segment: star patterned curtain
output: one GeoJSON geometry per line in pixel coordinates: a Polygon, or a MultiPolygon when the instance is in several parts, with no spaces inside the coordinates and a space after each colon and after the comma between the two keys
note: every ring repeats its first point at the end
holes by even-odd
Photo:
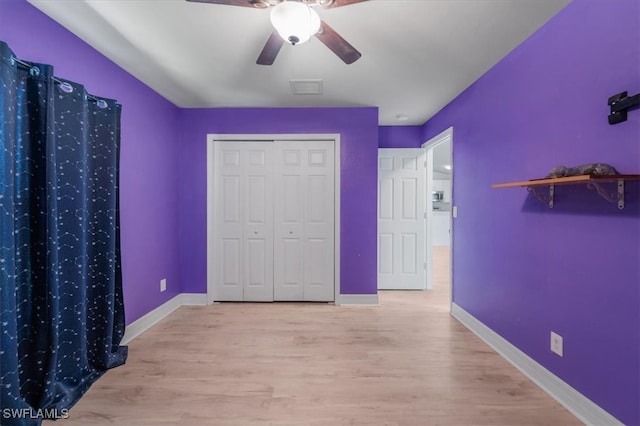
{"type": "Polygon", "coordinates": [[[96,380],[107,370],[125,363],[128,348],[119,345],[125,330],[120,252],[118,186],[121,106],[112,100],[96,98],[88,94],[82,85],[54,78],[52,66],[20,61],[5,43],[0,41],[0,398],[0,425],[39,425],[44,418],[63,417],[96,380]]]}

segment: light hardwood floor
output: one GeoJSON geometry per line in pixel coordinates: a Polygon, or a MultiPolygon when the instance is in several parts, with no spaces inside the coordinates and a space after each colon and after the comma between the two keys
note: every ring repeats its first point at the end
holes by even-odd
{"type": "Polygon", "coordinates": [[[63,426],[109,424],[129,426],[144,425],[323,425],[557,425],[580,424],[578,420],[449,315],[448,250],[440,249],[436,251],[437,274],[432,291],[381,292],[379,307],[337,307],[326,304],[242,304],[228,303],[205,307],[183,307],[129,344],[130,355],[126,365],[107,372],[70,412],[70,418],[60,422],[63,426]]]}

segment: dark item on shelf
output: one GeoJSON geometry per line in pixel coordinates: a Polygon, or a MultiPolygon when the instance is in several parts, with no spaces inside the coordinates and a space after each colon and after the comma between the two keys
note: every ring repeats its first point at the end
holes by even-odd
{"type": "Polygon", "coordinates": [[[597,176],[617,175],[620,174],[613,166],[605,163],[591,163],[573,167],[559,166],[552,169],[545,179],[584,175],[597,176]]]}

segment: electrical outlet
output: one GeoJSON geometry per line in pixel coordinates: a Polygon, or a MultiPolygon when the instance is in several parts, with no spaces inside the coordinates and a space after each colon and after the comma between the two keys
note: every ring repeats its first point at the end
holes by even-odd
{"type": "Polygon", "coordinates": [[[550,348],[552,352],[557,354],[558,356],[563,357],[563,338],[559,335],[551,331],[550,336],[550,348]]]}
{"type": "Polygon", "coordinates": [[[457,206],[453,206],[452,210],[452,214],[453,218],[457,218],[458,216],[458,208],[457,206]]]}
{"type": "Polygon", "coordinates": [[[162,292],[166,291],[167,287],[167,281],[166,279],[162,279],[160,282],[160,291],[162,292]]]}

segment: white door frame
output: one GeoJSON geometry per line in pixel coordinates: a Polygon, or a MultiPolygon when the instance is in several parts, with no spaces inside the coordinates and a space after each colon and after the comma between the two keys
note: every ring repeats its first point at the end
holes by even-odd
{"type": "Polygon", "coordinates": [[[214,181],[215,173],[214,167],[215,163],[215,142],[243,141],[272,142],[277,140],[288,141],[301,141],[328,140],[334,142],[334,288],[334,301],[336,305],[340,304],[340,219],[341,206],[340,204],[341,192],[340,134],[207,134],[207,246],[207,304],[215,303],[215,272],[214,268],[215,250],[215,222],[217,182],[214,181]]]}
{"type": "Polygon", "coordinates": [[[426,243],[427,267],[427,289],[432,289],[433,283],[433,234],[431,227],[433,220],[433,203],[431,195],[433,191],[433,149],[438,146],[445,143],[450,142],[452,163],[451,184],[451,190],[452,196],[451,200],[450,219],[449,252],[450,260],[450,304],[453,300],[453,232],[454,228],[453,223],[454,202],[453,193],[454,184],[453,161],[453,126],[449,128],[422,144],[421,147],[426,150],[427,156],[427,195],[426,199],[427,205],[426,209],[427,217],[427,239],[426,243]]]}

